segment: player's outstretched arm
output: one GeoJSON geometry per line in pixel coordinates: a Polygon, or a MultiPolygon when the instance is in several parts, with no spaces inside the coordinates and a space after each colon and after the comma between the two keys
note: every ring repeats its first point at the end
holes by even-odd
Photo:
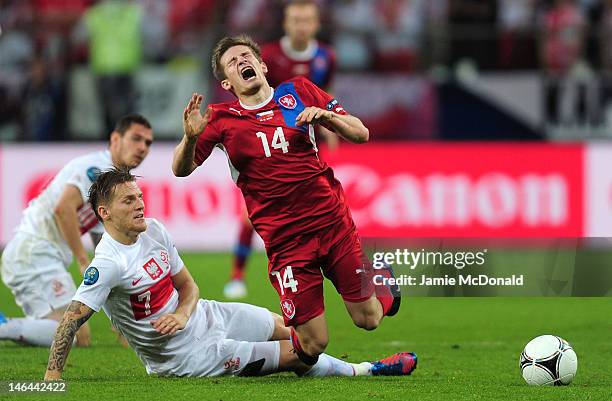
{"type": "Polygon", "coordinates": [[[174,335],[179,330],[184,329],[191,315],[195,309],[199,298],[199,289],[186,267],[183,267],[176,275],[172,276],[173,285],[177,289],[179,296],[179,303],[174,313],[163,315],[158,319],[151,322],[156,331],[162,334],[174,335]]]}
{"type": "Polygon", "coordinates": [[[306,108],[296,117],[296,125],[311,124],[322,124],[326,127],[331,129],[347,140],[353,143],[366,143],[369,139],[369,131],[361,121],[360,119],[354,116],[337,114],[331,111],[312,106],[306,108]]]}
{"type": "Polygon", "coordinates": [[[172,168],[175,176],[182,177],[190,175],[198,166],[194,161],[196,145],[199,137],[204,130],[209,120],[212,113],[211,109],[207,108],[206,112],[202,115],[200,109],[203,97],[195,92],[184,110],[183,117],[183,128],[184,134],[182,139],[175,149],[173,159],[172,168]]]}
{"type": "Polygon", "coordinates": [[[72,301],[65,313],[56,331],[55,337],[51,346],[50,354],[47,369],[45,375],[44,380],[48,381],[61,379],[61,375],[65,365],[67,358],[72,346],[75,335],[79,328],[93,315],[94,311],[86,305],[77,301],[72,301]]]}

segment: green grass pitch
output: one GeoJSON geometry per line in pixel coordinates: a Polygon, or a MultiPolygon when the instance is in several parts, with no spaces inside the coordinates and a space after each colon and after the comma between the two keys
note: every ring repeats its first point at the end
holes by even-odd
{"type": "MultiPolygon", "coordinates": [[[[51,396],[58,400],[172,400],[176,399],[209,400],[335,400],[358,399],[395,400],[612,400],[612,298],[418,298],[404,297],[399,315],[388,319],[374,332],[366,332],[354,327],[333,287],[327,285],[325,296],[327,318],[330,328],[330,342],[327,352],[351,361],[374,360],[400,350],[413,351],[419,355],[418,369],[410,377],[390,378],[345,378],[301,379],[289,373],[260,378],[173,379],[148,377],[133,351],[121,347],[110,330],[108,320],[102,312],[91,318],[93,345],[88,349],[72,349],[64,375],[68,385],[68,393],[51,396]],[[519,372],[518,359],[523,346],[533,337],[548,332],[568,339],[579,357],[578,375],[570,386],[534,388],[525,384],[519,372]]],[[[42,379],[46,366],[49,350],[18,346],[10,342],[0,342],[0,381],[42,379]]],[[[200,287],[201,297],[222,300],[222,286],[227,277],[230,260],[230,254],[185,254],[184,260],[200,287]]],[[[257,253],[250,261],[248,276],[249,296],[245,301],[279,311],[278,299],[267,278],[265,256],[257,253]]],[[[9,316],[22,315],[9,291],[0,284],[0,309],[9,316]]],[[[51,395],[11,395],[0,393],[0,399],[25,399],[47,397],[51,395]]]]}

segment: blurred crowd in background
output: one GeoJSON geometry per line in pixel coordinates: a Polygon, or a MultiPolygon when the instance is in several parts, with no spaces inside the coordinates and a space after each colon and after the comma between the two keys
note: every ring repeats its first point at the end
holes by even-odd
{"type": "MultiPolygon", "coordinates": [[[[536,131],[546,138],[546,127],[572,126],[577,139],[589,138],[578,131],[586,127],[604,127],[610,88],[608,75],[612,74],[612,0],[320,0],[322,27],[319,38],[335,48],[340,73],[373,74],[378,77],[395,76],[426,77],[437,86],[459,69],[465,75],[503,72],[515,74],[534,73],[540,78],[542,94],[541,122],[536,131]],[[574,82],[572,93],[574,111],[567,119],[561,111],[563,101],[560,97],[566,81],[574,82]]],[[[246,32],[262,43],[282,37],[283,0],[0,0],[0,141],[50,141],[83,139],[77,124],[69,123],[78,109],[70,106],[70,80],[75,68],[86,67],[99,83],[97,95],[105,109],[130,110],[139,96],[129,78],[145,66],[158,65],[176,69],[194,66],[211,88],[214,84],[209,67],[210,51],[216,40],[226,35],[246,32]]],[[[104,128],[97,139],[103,139],[107,133],[104,128]]]]}

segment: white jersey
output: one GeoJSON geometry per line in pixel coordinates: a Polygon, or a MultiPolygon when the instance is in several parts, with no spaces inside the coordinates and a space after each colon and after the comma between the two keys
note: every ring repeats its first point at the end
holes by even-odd
{"type": "Polygon", "coordinates": [[[102,234],[104,228],[98,222],[92,209],[88,202],[88,193],[91,186],[101,171],[113,168],[110,151],[106,150],[92,153],[73,159],[61,169],[40,195],[31,201],[23,213],[23,217],[16,233],[24,233],[47,241],[59,249],[67,267],[72,259],[72,253],[60,232],[54,217],[54,211],[67,185],[73,185],[79,189],[84,203],[78,211],[79,222],[82,235],[91,230],[102,234]]]}
{"type": "Polygon", "coordinates": [[[84,276],[84,280],[73,299],[82,303],[97,311],[102,307],[115,326],[125,337],[145,365],[149,373],[155,373],[171,371],[177,372],[178,365],[188,357],[191,343],[202,335],[200,330],[206,322],[206,317],[201,307],[196,308],[190,318],[186,327],[172,336],[159,334],[150,323],[166,313],[174,313],[178,305],[178,293],[173,284],[171,277],[180,272],[184,265],[165,228],[161,223],[154,219],[146,219],[147,225],[146,231],[140,234],[135,244],[127,246],[114,240],[108,233],[104,234],[95,251],[95,256],[84,276]]]}

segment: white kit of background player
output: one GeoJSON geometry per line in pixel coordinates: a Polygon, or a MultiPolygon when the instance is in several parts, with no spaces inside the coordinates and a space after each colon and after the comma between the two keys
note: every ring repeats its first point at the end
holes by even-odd
{"type": "MultiPolygon", "coordinates": [[[[7,320],[0,312],[0,340],[12,340],[31,345],[50,346],[58,323],[76,291],[75,283],[67,269],[74,256],[82,272],[89,263],[89,258],[81,240],[81,235],[89,232],[95,245],[104,231],[88,202],[88,191],[100,172],[116,166],[137,167],[147,155],[153,139],[150,123],[142,116],[133,114],[122,117],[110,137],[109,149],[84,155],[71,160],[58,172],[42,193],[30,202],[15,233],[2,254],[1,272],[2,280],[11,291],[26,317],[7,320]]],[[[86,325],[77,335],[77,345],[86,347],[89,343],[89,330],[86,325]]]]}

